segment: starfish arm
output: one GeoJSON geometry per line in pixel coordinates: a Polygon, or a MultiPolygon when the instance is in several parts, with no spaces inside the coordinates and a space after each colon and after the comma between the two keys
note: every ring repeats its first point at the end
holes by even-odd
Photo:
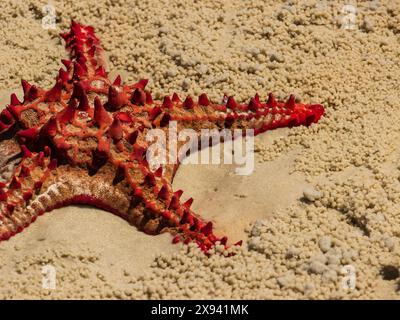
{"type": "MultiPolygon", "coordinates": [[[[61,110],[66,108],[64,101],[68,101],[71,98],[86,98],[86,89],[97,81],[102,86],[106,84],[110,85],[104,68],[105,64],[103,56],[103,50],[97,37],[95,36],[93,27],[85,26],[72,22],[70,32],[61,35],[65,41],[67,50],[70,54],[70,60],[62,60],[67,70],[61,68],[58,73],[54,87],[49,90],[44,90],[22,79],[23,99],[21,102],[14,93],[11,95],[10,104],[0,113],[0,137],[3,136],[18,124],[20,128],[27,130],[21,134],[28,138],[34,136],[49,119],[61,110]]],[[[83,108],[86,101],[81,102],[83,108]]]]}
{"type": "Polygon", "coordinates": [[[213,223],[205,221],[190,209],[193,199],[190,199],[184,203],[180,201],[182,190],[174,192],[169,181],[163,177],[161,167],[153,173],[149,168],[145,160],[140,157],[135,160],[119,164],[124,174],[125,180],[130,186],[133,191],[133,200],[129,213],[135,225],[146,232],[152,234],[156,234],[167,231],[175,235],[173,242],[176,243],[181,241],[187,243],[194,240],[202,250],[207,251],[218,241],[222,244],[226,246],[227,237],[219,238],[213,233],[213,223]]]}
{"type": "Polygon", "coordinates": [[[159,173],[152,173],[143,162],[139,165],[129,161],[119,164],[117,170],[111,165],[107,165],[98,170],[94,176],[90,176],[87,170],[66,165],[56,168],[55,162],[48,155],[33,153],[24,157],[16,169],[12,178],[5,184],[1,184],[0,195],[0,240],[5,240],[18,233],[35,221],[37,217],[54,209],[73,204],[84,204],[100,208],[118,215],[148,234],[158,234],[164,232],[169,232],[174,235],[173,243],[195,241],[202,250],[206,251],[212,247],[217,240],[226,245],[227,238],[218,238],[212,233],[212,222],[206,223],[190,209],[191,199],[184,203],[180,202],[181,191],[173,192],[170,184],[159,173]],[[124,179],[116,181],[116,176],[120,173],[122,167],[124,179]]]}
{"type": "MultiPolygon", "coordinates": [[[[129,105],[135,116],[142,117],[154,128],[164,130],[167,139],[166,144],[167,154],[169,154],[170,139],[169,131],[173,122],[178,137],[192,135],[193,130],[197,137],[196,140],[198,144],[194,150],[198,150],[225,139],[226,130],[233,131],[240,130],[242,135],[247,135],[246,129],[253,130],[254,135],[280,127],[289,127],[312,124],[318,122],[324,112],[323,106],[318,104],[306,104],[296,103],[293,95],[285,102],[276,101],[271,93],[267,101],[261,102],[258,94],[247,104],[239,104],[231,97],[225,97],[225,104],[212,104],[205,94],[200,95],[196,102],[189,96],[183,102],[176,93],[171,97],[167,96],[161,101],[148,101],[149,93],[137,88],[131,95],[133,103],[138,103],[141,97],[142,106],[139,110],[135,104],[129,105]],[[208,140],[204,144],[202,134],[209,134],[208,140]]],[[[176,154],[175,164],[166,165],[166,176],[172,179],[181,161],[187,154],[176,154]]],[[[185,139],[178,138],[176,150],[186,149],[187,143],[185,139]]],[[[236,131],[234,137],[237,137],[236,131]]]]}
{"type": "Polygon", "coordinates": [[[105,70],[106,66],[104,55],[104,51],[100,43],[100,40],[96,37],[93,26],[84,26],[76,22],[72,21],[70,30],[68,33],[60,34],[65,41],[66,48],[70,55],[70,60],[62,60],[73,80],[80,81],[92,77],[96,75],[106,77],[108,76],[105,70]]]}
{"type": "MultiPolygon", "coordinates": [[[[22,153],[19,158],[20,162],[14,166],[13,171],[9,179],[0,182],[0,240],[4,240],[21,231],[37,218],[34,210],[28,206],[29,201],[34,198],[40,196],[40,189],[42,185],[46,180],[50,173],[51,169],[55,166],[55,162],[50,159],[50,151],[47,147],[44,152],[36,153],[32,153],[24,146],[22,146],[22,153]]],[[[4,143],[1,147],[4,148],[4,143]]]]}
{"type": "Polygon", "coordinates": [[[203,129],[254,129],[255,135],[270,130],[281,127],[290,127],[304,125],[308,126],[312,123],[317,123],[324,113],[324,109],[322,105],[316,104],[306,104],[296,103],[293,94],[286,102],[276,101],[273,95],[270,93],[268,100],[264,102],[260,100],[258,95],[252,98],[248,104],[240,104],[235,101],[233,97],[225,97],[225,104],[215,104],[211,102],[205,94],[200,95],[196,103],[191,97],[187,97],[182,103],[175,93],[167,109],[164,104],[157,106],[162,110],[153,123],[161,127],[167,124],[171,121],[177,121],[180,128],[189,128],[199,132],[203,129]]]}
{"type": "Polygon", "coordinates": [[[25,158],[17,168],[12,179],[0,189],[0,241],[5,240],[21,231],[35,221],[37,217],[54,209],[74,204],[81,204],[90,205],[116,214],[128,220],[128,213],[130,198],[119,186],[114,186],[108,169],[104,168],[94,177],[89,176],[87,170],[72,167],[65,165],[56,168],[54,160],[39,154],[34,154],[25,158]],[[21,177],[20,171],[24,172],[28,169],[29,175],[21,177]]]}

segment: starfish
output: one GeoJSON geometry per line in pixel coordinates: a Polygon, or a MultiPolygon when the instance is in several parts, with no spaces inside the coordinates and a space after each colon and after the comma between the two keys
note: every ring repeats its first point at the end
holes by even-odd
{"type": "Polygon", "coordinates": [[[178,132],[189,127],[200,134],[201,129],[254,129],[254,134],[281,127],[316,124],[325,111],[320,104],[297,104],[293,95],[285,102],[277,102],[271,93],[264,103],[257,94],[248,104],[239,104],[231,97],[226,97],[222,104],[212,103],[206,95],[202,93],[196,100],[189,96],[181,100],[176,93],[154,102],[150,92],[146,90],[147,80],[143,79],[133,84],[123,84],[120,76],[111,82],[107,73],[103,49],[91,26],[84,26],[72,21],[70,32],[59,35],[64,39],[69,58],[61,61],[65,67],[59,70],[54,86],[48,91],[22,80],[23,100],[12,94],[10,104],[0,113],[0,240],[6,240],[23,230],[44,213],[57,208],[73,204],[83,204],[97,207],[118,215],[148,234],[157,234],[168,231],[174,236],[172,242],[196,242],[201,249],[206,252],[217,243],[227,247],[227,237],[219,237],[214,234],[212,221],[206,222],[191,209],[192,199],[181,202],[182,190],[173,191],[172,182],[180,161],[153,169],[146,156],[149,146],[146,136],[153,129],[167,130],[171,121],[176,121],[178,132]]]}

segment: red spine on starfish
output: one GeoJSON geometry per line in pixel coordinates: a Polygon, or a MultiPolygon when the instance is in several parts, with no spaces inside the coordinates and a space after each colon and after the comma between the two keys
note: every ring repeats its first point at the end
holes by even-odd
{"type": "Polygon", "coordinates": [[[323,107],[317,104],[311,105],[296,103],[293,95],[285,102],[276,101],[272,94],[263,102],[257,94],[246,104],[239,104],[231,97],[227,97],[224,104],[215,104],[204,93],[197,98],[188,97],[180,98],[176,93],[159,101],[153,101],[150,92],[146,90],[147,79],[133,84],[123,84],[119,76],[113,82],[108,78],[103,57],[103,50],[93,28],[72,22],[70,31],[62,35],[70,56],[68,60],[61,60],[66,69],[60,68],[54,87],[46,91],[22,80],[24,95],[22,102],[13,93],[9,104],[0,115],[0,169],[3,174],[0,183],[0,240],[5,240],[21,231],[43,213],[70,204],[85,204],[95,206],[119,215],[145,232],[153,235],[168,231],[173,235],[173,243],[195,241],[200,248],[206,252],[217,243],[227,246],[227,238],[215,235],[212,222],[204,220],[191,209],[192,199],[181,201],[182,190],[173,191],[172,181],[178,165],[169,164],[152,171],[145,155],[149,145],[145,135],[154,128],[166,130],[170,121],[177,121],[179,131],[189,127],[200,133],[201,129],[254,129],[255,134],[280,127],[291,127],[316,123],[324,113],[323,107]]]}

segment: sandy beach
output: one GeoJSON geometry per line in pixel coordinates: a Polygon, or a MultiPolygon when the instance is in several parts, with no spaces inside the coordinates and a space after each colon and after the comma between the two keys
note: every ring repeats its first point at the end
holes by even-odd
{"type": "Polygon", "coordinates": [[[265,100],[271,91],[283,100],[293,93],[299,102],[323,104],[326,113],[319,122],[308,127],[283,128],[265,132],[255,138],[255,168],[253,174],[246,176],[236,175],[234,165],[181,165],[173,182],[174,189],[184,189],[183,199],[194,198],[193,209],[206,219],[215,222],[216,233],[226,235],[234,242],[243,240],[243,245],[231,248],[235,255],[229,258],[214,252],[208,258],[195,245],[171,244],[171,234],[147,235],[117,216],[101,210],[82,206],[71,206],[46,213],[28,228],[0,245],[0,299],[7,299],[382,299],[399,299],[400,289],[400,35],[400,3],[396,1],[342,1],[184,0],[142,1],[120,0],[73,1],[7,0],[0,3],[0,109],[7,105],[13,92],[21,97],[20,78],[46,88],[51,87],[65,53],[64,45],[57,33],[68,30],[71,19],[94,27],[107,53],[108,69],[128,83],[147,77],[155,99],[176,92],[183,96],[206,92],[213,101],[220,103],[224,94],[233,95],[238,102],[247,102],[256,92],[265,100]],[[43,7],[47,3],[55,8],[55,29],[43,29],[43,7]],[[56,275],[55,289],[44,286],[46,265],[54,268],[56,275]]]}

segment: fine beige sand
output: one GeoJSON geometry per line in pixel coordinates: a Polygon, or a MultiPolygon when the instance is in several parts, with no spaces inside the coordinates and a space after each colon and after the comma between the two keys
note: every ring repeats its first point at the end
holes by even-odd
{"type": "Polygon", "coordinates": [[[0,299],[110,298],[115,299],[179,298],[274,299],[398,299],[400,290],[400,124],[400,4],[396,1],[340,1],[188,0],[140,1],[124,0],[50,1],[56,9],[56,30],[44,30],[41,25],[43,0],[7,0],[0,3],[0,103],[5,107],[12,92],[19,92],[20,77],[48,88],[52,83],[65,52],[57,33],[67,28],[71,18],[94,26],[108,53],[109,69],[122,74],[126,82],[149,77],[151,89],[157,98],[175,91],[183,95],[207,92],[214,101],[220,101],[224,93],[234,95],[237,101],[246,101],[257,92],[264,98],[271,91],[284,99],[293,92],[302,102],[323,103],[327,114],[319,123],[308,128],[279,129],[257,136],[255,172],[249,176],[236,176],[232,165],[188,165],[180,167],[173,186],[183,189],[185,198],[194,197],[194,210],[214,222],[219,234],[227,234],[233,241],[244,240],[243,246],[231,249],[237,254],[228,258],[215,253],[208,258],[193,246],[171,245],[171,235],[147,236],[114,215],[93,208],[69,207],[46,214],[22,233],[0,244],[0,299]],[[56,289],[43,288],[44,266],[54,267],[56,272],[56,289]],[[347,20],[351,22],[351,29],[342,28],[347,20]]]}

